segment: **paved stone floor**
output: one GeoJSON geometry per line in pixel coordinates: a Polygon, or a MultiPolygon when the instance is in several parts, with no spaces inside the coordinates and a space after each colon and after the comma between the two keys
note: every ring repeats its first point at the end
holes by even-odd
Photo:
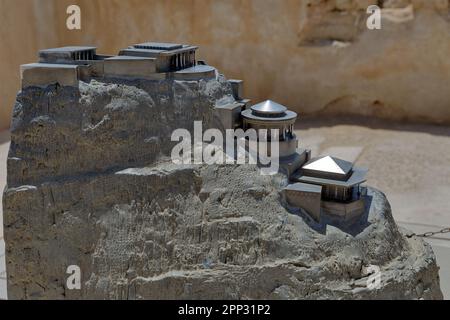
{"type": "MultiPolygon", "coordinates": [[[[398,224],[417,233],[437,230],[450,225],[450,128],[434,126],[392,123],[374,120],[341,118],[332,120],[300,119],[296,127],[301,146],[312,148],[313,155],[330,154],[347,160],[356,161],[356,164],[370,168],[367,183],[384,191],[392,205],[394,216],[398,224]]],[[[443,234],[426,240],[432,245],[440,267],[441,285],[446,299],[450,299],[450,234],[443,234]]],[[[2,191],[6,177],[6,157],[8,146],[8,133],[0,133],[0,187],[2,191]]],[[[2,225],[0,223],[0,298],[6,298],[6,288],[4,268],[2,225]]]]}

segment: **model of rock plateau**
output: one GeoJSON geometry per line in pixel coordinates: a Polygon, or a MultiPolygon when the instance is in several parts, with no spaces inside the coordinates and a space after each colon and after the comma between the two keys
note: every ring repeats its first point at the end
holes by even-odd
{"type": "Polygon", "coordinates": [[[437,264],[431,247],[418,238],[407,238],[394,222],[388,201],[381,192],[368,188],[366,214],[356,224],[338,226],[317,224],[301,213],[290,212],[285,208],[281,192],[288,182],[285,175],[264,176],[253,165],[174,165],[169,158],[174,142],[170,141],[171,133],[178,128],[193,130],[194,120],[202,120],[204,129],[216,126],[213,109],[218,101],[233,100],[231,84],[220,76],[216,79],[192,81],[160,80],[100,80],[80,81],[78,87],[51,85],[43,87],[26,87],[18,94],[13,116],[11,147],[8,162],[8,185],[4,193],[4,222],[9,299],[62,299],[66,298],[135,299],[441,299],[437,264]],[[67,267],[75,264],[81,268],[81,290],[67,290],[67,267]],[[371,265],[380,267],[381,284],[375,288],[367,287],[371,265]]]}

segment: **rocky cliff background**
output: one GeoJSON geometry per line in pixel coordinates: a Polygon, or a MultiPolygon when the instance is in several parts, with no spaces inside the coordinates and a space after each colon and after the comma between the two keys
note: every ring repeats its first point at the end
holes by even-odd
{"type": "Polygon", "coordinates": [[[245,79],[247,96],[257,101],[267,98],[274,99],[301,113],[358,114],[401,120],[425,121],[435,123],[450,123],[450,92],[447,87],[450,77],[449,1],[444,0],[245,0],[53,0],[0,0],[0,36],[2,43],[0,54],[0,128],[8,127],[16,93],[20,89],[19,65],[36,60],[36,51],[42,48],[76,44],[92,44],[98,46],[101,53],[114,53],[128,44],[150,40],[194,43],[201,47],[199,54],[211,64],[216,66],[230,78],[245,79]],[[374,2],[383,8],[382,30],[369,31],[365,26],[367,17],[366,8],[374,2]],[[66,28],[66,7],[71,4],[78,4],[82,11],[82,30],[72,32],[66,28]]]}

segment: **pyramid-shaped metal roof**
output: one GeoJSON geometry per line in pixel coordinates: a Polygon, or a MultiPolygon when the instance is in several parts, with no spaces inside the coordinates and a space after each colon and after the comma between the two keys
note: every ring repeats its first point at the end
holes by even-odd
{"type": "Polygon", "coordinates": [[[347,175],[351,171],[353,167],[352,163],[341,159],[330,156],[324,156],[317,158],[313,159],[304,165],[302,169],[308,170],[334,174],[343,175],[347,175]]]}

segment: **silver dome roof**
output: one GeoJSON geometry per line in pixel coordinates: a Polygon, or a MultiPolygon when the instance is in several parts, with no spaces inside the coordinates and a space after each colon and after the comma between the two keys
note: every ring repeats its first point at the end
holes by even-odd
{"type": "Polygon", "coordinates": [[[262,102],[251,107],[251,110],[259,114],[275,115],[279,114],[283,114],[288,110],[286,107],[271,100],[267,100],[267,101],[262,102]]]}

